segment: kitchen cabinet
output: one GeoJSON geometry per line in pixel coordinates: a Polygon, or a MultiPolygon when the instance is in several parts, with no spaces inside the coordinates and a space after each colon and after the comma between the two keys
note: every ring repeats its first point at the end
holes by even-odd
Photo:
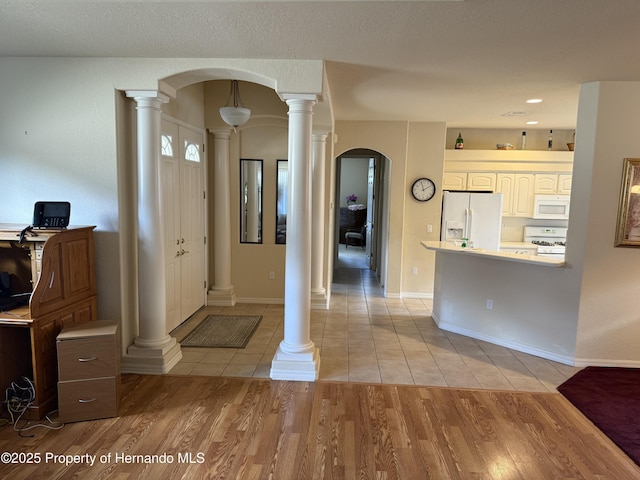
{"type": "Polygon", "coordinates": [[[535,182],[534,193],[537,194],[564,195],[570,195],[571,191],[572,174],[541,173],[537,173],[535,176],[535,182]]]}
{"type": "Polygon", "coordinates": [[[488,190],[503,194],[503,216],[532,217],[534,194],[567,195],[571,194],[573,155],[572,151],[494,150],[445,150],[445,168],[442,190],[488,190]]]}
{"type": "Polygon", "coordinates": [[[503,216],[531,217],[532,215],[534,188],[534,174],[513,174],[509,173],[505,174],[499,173],[496,177],[496,193],[503,193],[503,216]]]}
{"type": "Polygon", "coordinates": [[[445,172],[443,176],[442,190],[466,190],[467,186],[467,173],[449,172],[445,172]]]}
{"type": "Polygon", "coordinates": [[[558,174],[535,174],[534,185],[534,194],[556,194],[558,185],[558,174]]]}
{"type": "Polygon", "coordinates": [[[572,174],[558,174],[558,184],[557,193],[563,195],[570,195],[572,186],[572,174]]]}
{"type": "Polygon", "coordinates": [[[471,172],[467,174],[467,190],[474,191],[489,191],[494,192],[496,187],[496,173],[482,172],[471,172]]]}

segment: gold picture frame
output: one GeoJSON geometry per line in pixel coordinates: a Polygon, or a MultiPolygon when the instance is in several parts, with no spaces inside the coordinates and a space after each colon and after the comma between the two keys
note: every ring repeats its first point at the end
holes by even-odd
{"type": "Polygon", "coordinates": [[[624,158],[622,182],[619,204],[615,247],[640,247],[640,158],[624,158]]]}

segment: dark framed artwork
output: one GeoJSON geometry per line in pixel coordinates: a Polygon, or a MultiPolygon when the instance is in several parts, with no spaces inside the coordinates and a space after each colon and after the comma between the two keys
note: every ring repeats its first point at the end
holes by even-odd
{"type": "Polygon", "coordinates": [[[622,181],[619,203],[617,226],[615,246],[628,247],[640,247],[640,158],[624,158],[622,181]]]}

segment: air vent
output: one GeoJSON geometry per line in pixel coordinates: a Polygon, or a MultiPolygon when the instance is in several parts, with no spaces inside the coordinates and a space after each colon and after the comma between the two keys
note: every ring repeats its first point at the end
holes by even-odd
{"type": "Polygon", "coordinates": [[[528,115],[528,112],[516,111],[513,111],[502,114],[501,116],[510,117],[514,116],[516,117],[528,115]]]}

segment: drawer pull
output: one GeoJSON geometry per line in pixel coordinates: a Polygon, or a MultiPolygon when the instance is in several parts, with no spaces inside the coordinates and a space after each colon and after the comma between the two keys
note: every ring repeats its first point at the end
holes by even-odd
{"type": "Polygon", "coordinates": [[[98,358],[94,356],[86,358],[78,358],[78,361],[81,362],[87,362],[94,361],[98,358]]]}
{"type": "Polygon", "coordinates": [[[94,398],[90,399],[86,399],[88,400],[82,399],[78,399],[79,403],[89,403],[93,402],[97,400],[97,398],[94,398]]]}

